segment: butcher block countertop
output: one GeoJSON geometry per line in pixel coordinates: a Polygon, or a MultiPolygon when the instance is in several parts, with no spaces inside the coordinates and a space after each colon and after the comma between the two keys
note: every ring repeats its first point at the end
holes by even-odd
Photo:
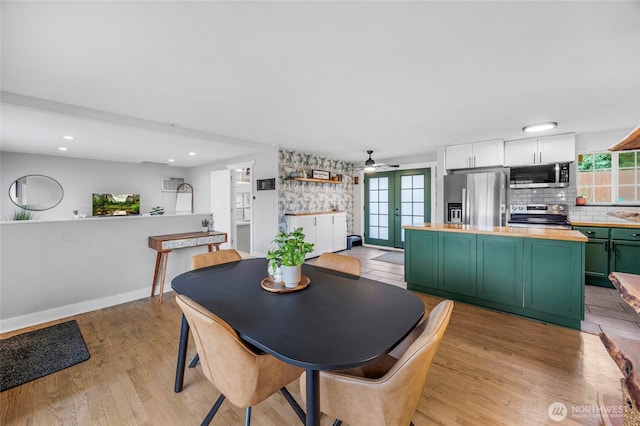
{"type": "Polygon", "coordinates": [[[613,223],[591,222],[579,222],[571,221],[571,225],[574,226],[604,227],[613,228],[640,228],[640,223],[613,223]]]}
{"type": "Polygon", "coordinates": [[[437,231],[467,233],[487,235],[531,238],[583,242],[587,242],[588,238],[578,231],[561,229],[524,228],[516,227],[483,226],[456,224],[447,224],[425,223],[422,225],[417,224],[411,225],[404,225],[403,229],[409,229],[429,231],[437,231]]]}

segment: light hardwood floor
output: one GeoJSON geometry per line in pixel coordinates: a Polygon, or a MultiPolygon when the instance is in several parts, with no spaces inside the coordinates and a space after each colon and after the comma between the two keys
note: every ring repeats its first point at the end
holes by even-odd
{"type": "MultiPolygon", "coordinates": [[[[500,313],[456,302],[450,325],[436,354],[418,410],[413,421],[415,425],[599,425],[600,418],[596,411],[598,392],[619,396],[619,371],[596,336],[500,313]],[[561,424],[549,419],[548,408],[553,402],[563,402],[567,407],[569,416],[561,424]]],[[[184,392],[175,394],[173,388],[181,313],[170,292],[161,306],[156,298],[140,300],[76,316],[91,356],[88,361],[0,394],[0,425],[195,425],[201,422],[219,394],[204,377],[199,367],[186,370],[184,392]]],[[[301,424],[281,395],[277,394],[252,409],[252,425],[296,425],[301,424]]],[[[372,263],[362,267],[364,275],[397,282],[395,265],[370,260],[379,253],[355,248],[344,253],[360,257],[372,263]]],[[[244,412],[225,401],[212,425],[243,425],[244,412]]],[[[441,299],[418,293],[429,311],[441,299]]],[[[298,383],[294,382],[287,387],[300,402],[298,383]]],[[[322,426],[331,425],[334,419],[322,415],[322,426]]],[[[190,338],[189,360],[196,350],[190,338]]]]}

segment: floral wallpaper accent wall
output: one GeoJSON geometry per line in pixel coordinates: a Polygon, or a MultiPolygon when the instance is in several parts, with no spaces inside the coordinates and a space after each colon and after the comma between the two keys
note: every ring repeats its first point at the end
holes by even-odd
{"type": "Polygon", "coordinates": [[[278,173],[279,229],[286,230],[285,215],[293,213],[320,213],[334,211],[346,212],[347,224],[347,234],[353,234],[353,223],[354,195],[353,180],[354,172],[352,163],[344,161],[322,157],[311,154],[287,150],[279,150],[278,173]],[[331,176],[342,175],[342,183],[322,183],[288,180],[292,173],[311,178],[313,170],[329,171],[331,176]]]}

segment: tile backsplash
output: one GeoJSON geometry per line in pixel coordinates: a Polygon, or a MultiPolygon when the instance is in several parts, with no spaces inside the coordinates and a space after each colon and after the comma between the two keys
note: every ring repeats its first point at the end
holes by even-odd
{"type": "Polygon", "coordinates": [[[575,187],[567,188],[550,188],[528,189],[510,189],[508,193],[508,204],[567,204],[569,209],[568,214],[568,220],[575,222],[621,223],[635,223],[610,215],[609,213],[622,211],[627,212],[634,212],[640,215],[640,207],[608,206],[587,205],[583,206],[575,206],[575,199],[577,195],[577,191],[575,187]]]}

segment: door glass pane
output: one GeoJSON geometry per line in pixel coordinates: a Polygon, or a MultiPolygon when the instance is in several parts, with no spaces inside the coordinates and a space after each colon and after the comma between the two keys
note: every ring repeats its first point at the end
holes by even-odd
{"type": "Polygon", "coordinates": [[[369,238],[376,239],[388,239],[388,210],[389,188],[389,177],[379,177],[377,178],[370,178],[369,182],[368,199],[368,203],[369,221],[367,234],[369,238]]]}
{"type": "Polygon", "coordinates": [[[389,228],[384,227],[380,227],[379,230],[379,239],[386,240],[389,238],[388,229],[389,228]]]}
{"type": "Polygon", "coordinates": [[[413,175],[413,180],[412,184],[413,188],[419,188],[424,189],[424,175],[415,175],[414,177],[413,175]]]}
{"type": "MultiPolygon", "coordinates": [[[[404,225],[424,222],[424,194],[425,178],[423,174],[418,175],[403,176],[401,180],[401,224],[404,225]]],[[[404,232],[401,230],[401,241],[404,242],[404,232]]]]}

